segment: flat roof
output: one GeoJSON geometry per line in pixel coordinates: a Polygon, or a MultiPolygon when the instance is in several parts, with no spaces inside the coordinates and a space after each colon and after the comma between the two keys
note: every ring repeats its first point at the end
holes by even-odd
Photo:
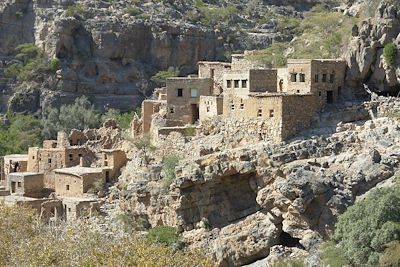
{"type": "Polygon", "coordinates": [[[314,95],[311,93],[297,93],[279,92],[267,92],[257,93],[253,92],[255,93],[249,93],[248,95],[251,97],[272,97],[283,96],[281,97],[288,96],[307,96],[314,95]]]}
{"type": "Polygon", "coordinates": [[[47,201],[51,199],[47,198],[37,198],[27,197],[15,195],[10,195],[6,196],[0,197],[0,201],[3,201],[7,203],[24,202],[41,201],[47,201]]]}
{"type": "Polygon", "coordinates": [[[12,154],[10,155],[6,155],[3,157],[9,159],[22,160],[28,160],[28,154],[12,154]]]}
{"type": "Polygon", "coordinates": [[[195,76],[193,78],[193,76],[191,77],[170,77],[165,80],[208,80],[211,78],[207,78],[195,76]]]}
{"type": "Polygon", "coordinates": [[[32,176],[41,175],[44,173],[30,172],[12,172],[14,173],[9,173],[9,175],[16,176],[32,176]]]}
{"type": "Polygon", "coordinates": [[[102,173],[103,169],[99,168],[85,167],[77,166],[72,167],[53,170],[58,173],[71,174],[76,175],[89,174],[102,173]]]}
{"type": "Polygon", "coordinates": [[[59,196],[57,197],[63,201],[76,203],[77,202],[97,202],[98,200],[98,199],[92,196],[82,197],[67,197],[59,196]]]}
{"type": "Polygon", "coordinates": [[[293,63],[309,63],[313,61],[324,62],[345,62],[345,60],[343,59],[337,58],[339,59],[288,59],[287,62],[288,64],[293,63]]]}
{"type": "Polygon", "coordinates": [[[199,61],[198,64],[202,64],[217,65],[224,65],[229,66],[232,64],[228,62],[211,61],[199,61]]]}

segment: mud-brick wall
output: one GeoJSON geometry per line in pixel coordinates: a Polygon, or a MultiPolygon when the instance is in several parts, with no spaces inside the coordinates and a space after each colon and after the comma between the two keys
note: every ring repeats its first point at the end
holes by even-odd
{"type": "Polygon", "coordinates": [[[280,130],[282,126],[280,120],[272,120],[260,118],[246,118],[224,117],[215,117],[211,119],[203,121],[200,129],[200,133],[205,135],[222,134],[225,141],[234,143],[243,140],[250,142],[265,140],[276,142],[280,142],[280,130]]]}
{"type": "Polygon", "coordinates": [[[317,96],[311,95],[288,95],[282,98],[282,125],[281,140],[286,140],[292,137],[300,131],[306,129],[310,127],[312,117],[319,111],[320,105],[317,96]]]}

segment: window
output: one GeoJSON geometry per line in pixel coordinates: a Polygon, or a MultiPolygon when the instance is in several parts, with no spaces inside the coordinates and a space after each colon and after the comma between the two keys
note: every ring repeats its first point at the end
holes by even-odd
{"type": "Polygon", "coordinates": [[[262,109],[258,109],[257,115],[258,117],[262,117],[262,109]]]}
{"type": "Polygon", "coordinates": [[[183,97],[183,89],[182,88],[178,88],[177,91],[177,97],[183,97]]]}
{"type": "Polygon", "coordinates": [[[69,191],[70,189],[70,185],[66,185],[66,190],[69,191]]]}
{"type": "Polygon", "coordinates": [[[232,80],[227,80],[227,88],[231,88],[232,86],[232,80]]]}
{"type": "Polygon", "coordinates": [[[174,107],[170,107],[169,110],[169,111],[171,114],[175,113],[175,108],[174,107]]]}
{"type": "Polygon", "coordinates": [[[300,90],[297,90],[297,93],[300,93],[300,90]]]}
{"type": "Polygon", "coordinates": [[[239,80],[234,80],[234,88],[239,88],[239,80]]]}
{"type": "Polygon", "coordinates": [[[208,106],[206,106],[206,112],[210,112],[210,107],[208,106]]]}
{"type": "Polygon", "coordinates": [[[82,154],[78,154],[78,155],[81,159],[82,155],[82,154]]]}
{"type": "Polygon", "coordinates": [[[291,82],[296,82],[297,80],[297,73],[291,73],[291,80],[290,78],[291,82]]]}
{"type": "Polygon", "coordinates": [[[73,154],[69,154],[69,160],[72,161],[73,159],[73,154]]]}
{"type": "Polygon", "coordinates": [[[191,92],[190,90],[191,94],[191,98],[195,98],[198,97],[198,89],[196,88],[191,88],[191,92]]]}
{"type": "Polygon", "coordinates": [[[270,110],[269,111],[269,116],[270,118],[274,117],[274,110],[272,109],[270,110]]]}
{"type": "Polygon", "coordinates": [[[32,159],[35,159],[35,156],[32,156],[32,159]]]}
{"type": "Polygon", "coordinates": [[[108,161],[104,161],[104,166],[107,167],[108,165],[108,161]]]}
{"type": "Polygon", "coordinates": [[[322,96],[322,92],[320,90],[319,92],[319,96],[322,96]]]}
{"type": "Polygon", "coordinates": [[[305,74],[304,73],[300,73],[300,82],[305,82],[305,74]]]}
{"type": "Polygon", "coordinates": [[[323,74],[322,77],[322,82],[327,82],[327,74],[323,74]]]}
{"type": "Polygon", "coordinates": [[[240,105],[240,109],[243,110],[244,108],[244,103],[241,103],[240,105]]]}
{"type": "Polygon", "coordinates": [[[330,74],[330,83],[334,83],[335,78],[335,74],[330,74]]]}
{"type": "Polygon", "coordinates": [[[49,165],[50,163],[51,165],[52,160],[50,157],[48,160],[49,165]]]}
{"type": "Polygon", "coordinates": [[[247,88],[247,80],[242,80],[242,88],[247,88]]]}
{"type": "Polygon", "coordinates": [[[234,110],[235,109],[235,105],[233,104],[231,104],[231,110],[234,110]]]}
{"type": "Polygon", "coordinates": [[[318,83],[319,81],[319,75],[317,74],[315,74],[315,80],[314,78],[315,83],[318,83]]]}
{"type": "Polygon", "coordinates": [[[21,182],[17,182],[17,187],[19,188],[23,187],[22,186],[21,182]]]}

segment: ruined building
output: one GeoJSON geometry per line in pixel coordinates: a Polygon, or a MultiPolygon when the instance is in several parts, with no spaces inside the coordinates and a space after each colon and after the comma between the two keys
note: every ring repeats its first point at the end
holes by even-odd
{"type": "MultiPolygon", "coordinates": [[[[166,83],[165,94],[158,94],[157,99],[145,100],[142,105],[141,133],[155,135],[167,135],[173,131],[184,132],[187,125],[201,125],[201,121],[210,120],[217,116],[228,119],[237,119],[244,118],[262,122],[263,126],[259,133],[260,140],[268,140],[276,142],[284,141],[294,136],[300,131],[308,128],[314,115],[326,105],[336,102],[342,93],[345,77],[346,64],[344,60],[336,59],[289,59],[286,68],[273,68],[250,59],[249,53],[232,55],[232,63],[214,62],[199,62],[199,69],[198,76],[179,77],[167,79],[166,83]]],[[[139,127],[135,124],[136,133],[139,127]]]]}
{"type": "Polygon", "coordinates": [[[4,167],[5,187],[0,192],[0,199],[8,204],[27,204],[39,211],[43,219],[74,219],[92,212],[98,205],[97,197],[93,194],[96,187],[101,187],[104,183],[108,183],[114,180],[119,176],[121,168],[126,165],[127,159],[124,151],[117,149],[94,149],[88,144],[92,141],[91,145],[98,143],[99,136],[90,132],[83,132],[75,130],[69,135],[62,132],[58,133],[57,140],[45,140],[42,147],[30,147],[27,155],[9,155],[4,157],[4,167]]]}

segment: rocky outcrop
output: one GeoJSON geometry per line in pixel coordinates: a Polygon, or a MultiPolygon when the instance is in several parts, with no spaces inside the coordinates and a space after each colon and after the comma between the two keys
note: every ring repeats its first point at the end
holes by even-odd
{"type": "MultiPolygon", "coordinates": [[[[171,186],[165,185],[161,165],[152,165],[141,175],[134,163],[130,163],[120,179],[120,187],[125,187],[122,191],[115,189],[112,194],[113,198],[125,212],[147,218],[152,226],[165,224],[175,226],[183,232],[183,236],[190,247],[203,249],[221,266],[238,266],[255,262],[268,256],[265,261],[272,263],[278,261],[284,257],[306,257],[307,266],[321,266],[318,257],[319,243],[332,232],[337,215],[341,213],[360,196],[381,182],[393,177],[400,166],[399,143],[400,122],[393,114],[400,111],[400,105],[397,98],[378,98],[363,105],[375,119],[338,124],[334,133],[295,140],[287,144],[272,144],[261,142],[252,145],[248,144],[238,148],[211,152],[207,155],[191,159],[185,158],[175,170],[176,177],[171,186]]],[[[206,136],[191,140],[192,145],[208,142],[211,136],[206,136]]],[[[183,142],[178,144],[184,150],[187,145],[183,142]]]]}
{"type": "Polygon", "coordinates": [[[376,12],[375,18],[370,18],[364,21],[359,25],[354,26],[352,34],[353,36],[349,44],[348,50],[345,56],[347,61],[348,67],[346,78],[347,86],[354,87],[359,87],[364,83],[368,85],[372,91],[383,93],[388,93],[397,94],[399,89],[400,75],[400,53],[397,53],[394,64],[392,65],[385,61],[383,54],[384,45],[393,42],[399,51],[400,47],[400,10],[392,5],[382,3],[378,8],[376,12]]]}
{"type": "MultiPolygon", "coordinates": [[[[10,103],[14,111],[30,111],[37,109],[71,103],[80,95],[87,95],[98,109],[116,108],[122,110],[131,110],[150,94],[155,85],[150,81],[150,77],[159,71],[173,67],[182,75],[194,73],[197,68],[197,62],[203,60],[225,60],[225,52],[248,49],[263,49],[274,41],[289,41],[294,37],[275,32],[274,27],[267,29],[259,29],[256,33],[251,30],[259,26],[254,20],[241,14],[233,14],[230,23],[221,21],[219,26],[207,25],[192,17],[199,12],[192,3],[180,1],[145,1],[135,4],[124,1],[97,1],[87,0],[71,1],[49,0],[7,0],[0,6],[0,31],[2,38],[0,42],[0,57],[12,56],[5,61],[12,61],[15,47],[23,43],[34,43],[45,51],[46,57],[60,59],[60,66],[56,77],[48,77],[52,82],[42,82],[22,85],[17,91],[23,91],[17,99],[27,96],[28,109],[23,110],[24,105],[18,105],[19,101],[10,103]],[[243,30],[237,30],[233,26],[239,23],[243,30]]],[[[260,14],[264,14],[268,7],[263,5],[259,9],[260,14]]]]}

